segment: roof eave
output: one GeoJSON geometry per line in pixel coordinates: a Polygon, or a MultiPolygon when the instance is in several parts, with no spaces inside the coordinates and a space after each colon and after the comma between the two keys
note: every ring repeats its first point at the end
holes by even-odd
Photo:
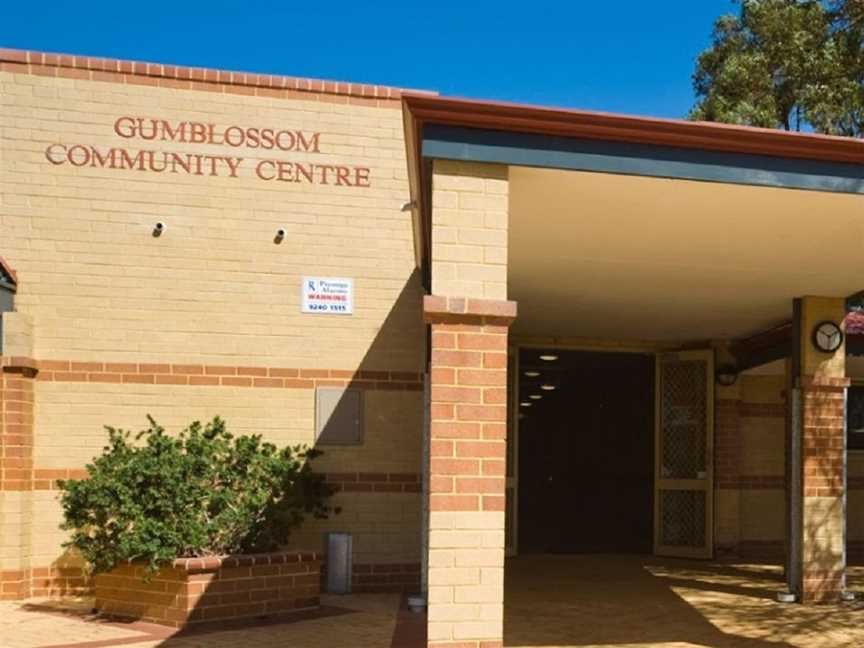
{"type": "Polygon", "coordinates": [[[665,119],[507,103],[405,93],[402,98],[405,109],[419,125],[430,123],[503,131],[564,136],[568,137],[647,144],[702,150],[851,163],[864,163],[864,141],[853,138],[792,132],[727,124],[665,119]]]}
{"type": "Polygon", "coordinates": [[[429,228],[431,223],[427,198],[429,179],[424,177],[423,152],[423,129],[426,123],[497,131],[535,134],[653,145],[687,149],[859,164],[864,163],[864,141],[851,138],[791,132],[719,123],[664,119],[500,102],[475,100],[406,92],[402,96],[410,191],[414,207],[415,254],[418,267],[428,269],[429,228]]]}

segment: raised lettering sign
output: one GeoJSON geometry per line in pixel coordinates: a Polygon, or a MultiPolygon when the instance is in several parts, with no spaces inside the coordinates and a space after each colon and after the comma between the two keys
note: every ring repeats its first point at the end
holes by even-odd
{"type": "MultiPolygon", "coordinates": [[[[246,158],[239,155],[215,155],[210,152],[205,153],[165,151],[154,148],[99,147],[86,144],[52,143],[45,150],[45,156],[51,164],[136,171],[236,178],[244,174],[265,181],[356,187],[371,187],[369,167],[322,163],[269,157],[246,158]]],[[[265,127],[218,126],[212,123],[126,116],[115,119],[112,131],[122,139],[152,142],[173,142],[198,146],[216,146],[257,152],[300,153],[306,156],[321,154],[321,133],[292,129],[265,127]]]]}

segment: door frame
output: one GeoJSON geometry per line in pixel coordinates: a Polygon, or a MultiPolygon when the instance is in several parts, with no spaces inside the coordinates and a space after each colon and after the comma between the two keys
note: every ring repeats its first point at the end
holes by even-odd
{"type": "Polygon", "coordinates": [[[655,360],[655,427],[654,450],[655,454],[654,505],[654,555],[672,557],[712,559],[714,551],[714,503],[715,495],[714,472],[714,431],[715,409],[714,367],[715,361],[713,348],[658,353],[655,360]],[[690,358],[705,360],[706,413],[705,418],[705,469],[706,477],[702,479],[664,479],[661,468],[662,457],[661,436],[662,414],[661,394],[662,386],[662,360],[690,358]],[[705,499],[705,546],[701,548],[669,546],[660,545],[660,524],[661,490],[680,490],[703,491],[705,499]]]}
{"type": "MultiPolygon", "coordinates": [[[[656,485],[657,481],[656,466],[657,374],[656,376],[658,357],[667,351],[659,351],[656,345],[626,343],[617,345],[586,341],[575,341],[571,343],[550,341],[546,344],[541,340],[511,338],[507,347],[508,359],[507,399],[509,411],[507,422],[507,452],[513,452],[512,459],[513,475],[505,475],[505,496],[507,490],[512,488],[511,543],[507,543],[506,525],[507,521],[505,517],[505,556],[509,557],[518,555],[519,551],[519,421],[519,358],[522,350],[539,349],[550,349],[564,351],[576,351],[653,356],[655,365],[654,393],[655,399],[655,444],[654,473],[652,477],[652,515],[655,521],[655,534],[658,507],[656,485]],[[509,376],[511,365],[514,371],[509,376]]],[[[509,513],[505,501],[505,516],[509,513]]],[[[712,393],[712,418],[713,416],[713,391],[712,393]]]]}

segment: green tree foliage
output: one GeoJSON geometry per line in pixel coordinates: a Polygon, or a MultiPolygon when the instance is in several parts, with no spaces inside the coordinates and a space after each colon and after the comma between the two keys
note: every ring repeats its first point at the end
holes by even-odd
{"type": "Polygon", "coordinates": [[[741,0],[740,15],[723,15],[715,22],[712,46],[698,57],[693,80],[697,103],[690,113],[691,119],[722,122],[791,130],[811,129],[822,133],[859,136],[864,128],[864,0],[741,0]]]}
{"type": "Polygon", "coordinates": [[[150,573],[176,558],[272,551],[285,544],[291,531],[300,525],[307,516],[326,517],[333,511],[326,503],[333,492],[321,475],[312,471],[311,460],[321,452],[300,447],[278,449],[258,436],[233,437],[219,417],[205,425],[195,421],[178,436],[171,436],[148,415],[149,427],[135,435],[107,426],[109,441],[102,454],[87,466],[88,479],[61,481],[64,529],[72,532],[67,545],[77,548],[96,572],[104,572],[125,561],[147,561],[150,573]]]}

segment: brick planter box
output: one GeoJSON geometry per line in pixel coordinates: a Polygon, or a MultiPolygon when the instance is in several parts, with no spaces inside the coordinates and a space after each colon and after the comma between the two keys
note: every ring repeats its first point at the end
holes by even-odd
{"type": "Polygon", "coordinates": [[[143,580],[144,566],[132,564],[116,568],[109,573],[97,575],[95,582],[95,607],[101,612],[181,628],[189,625],[217,621],[282,614],[299,610],[317,608],[319,604],[321,559],[318,554],[306,552],[282,552],[278,553],[176,560],[170,567],[163,568],[148,581],[143,580]]]}

